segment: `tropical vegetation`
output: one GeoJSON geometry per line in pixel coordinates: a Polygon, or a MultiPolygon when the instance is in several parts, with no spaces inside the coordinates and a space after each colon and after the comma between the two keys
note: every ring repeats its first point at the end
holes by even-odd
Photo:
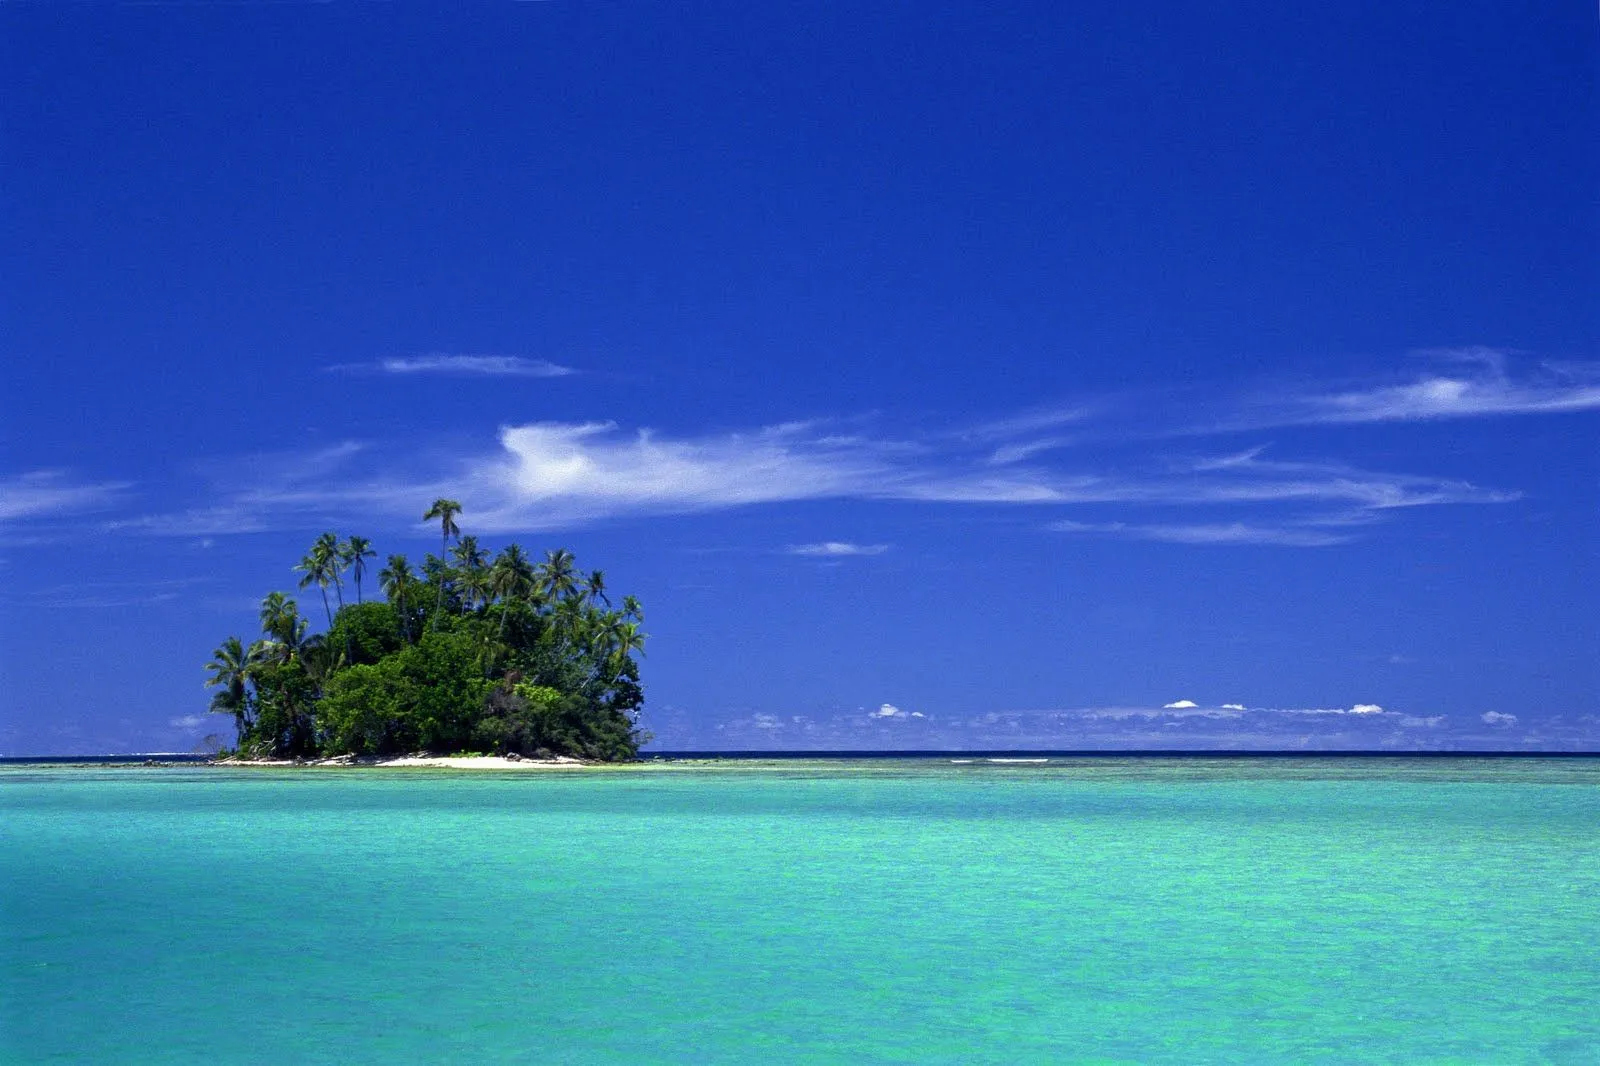
{"type": "Polygon", "coordinates": [[[233,716],[240,756],[294,758],[403,754],[417,751],[570,756],[609,761],[633,758],[646,738],[638,726],[643,697],[636,658],[644,652],[643,611],[632,595],[613,605],[602,571],[580,572],[571,551],[551,550],[537,564],[514,542],[492,553],[455,522],[463,510],[457,501],[439,498],[423,516],[440,524],[441,554],[427,554],[418,569],[402,554],[390,554],[375,576],[384,599],[364,600],[362,582],[377,554],[367,538],[323,533],[295,566],[300,590],[317,589],[327,627],[315,634],[295,599],[276,591],[261,600],[259,639],[226,638],[206,666],[212,711],[233,716]],[[354,602],[345,601],[346,575],[354,586],[354,602]]]}

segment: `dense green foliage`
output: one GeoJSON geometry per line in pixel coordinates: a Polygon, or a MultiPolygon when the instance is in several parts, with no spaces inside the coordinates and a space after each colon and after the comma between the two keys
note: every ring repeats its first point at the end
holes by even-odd
{"type": "Polygon", "coordinates": [[[295,600],[274,591],[260,605],[261,638],[249,644],[231,636],[213,653],[207,685],[217,688],[210,710],[235,716],[239,753],[254,756],[379,755],[426,751],[571,755],[600,760],[631,759],[644,739],[636,725],[643,698],[635,656],[643,649],[642,610],[631,595],[613,610],[601,570],[581,575],[570,552],[553,550],[537,565],[514,543],[491,557],[456,525],[460,504],[441,498],[424,517],[441,521],[442,555],[428,554],[418,574],[403,555],[391,555],[376,576],[386,600],[364,601],[360,581],[375,553],[365,538],[322,534],[296,567],[302,589],[317,586],[329,626],[313,635],[295,600]],[[356,582],[355,603],[344,602],[345,574],[356,582]]]}

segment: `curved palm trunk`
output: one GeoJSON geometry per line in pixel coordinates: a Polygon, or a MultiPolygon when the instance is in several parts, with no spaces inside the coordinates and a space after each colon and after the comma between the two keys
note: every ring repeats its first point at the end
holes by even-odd
{"type": "Polygon", "coordinates": [[[328,620],[328,624],[330,631],[333,623],[331,609],[326,592],[326,585],[320,585],[319,587],[324,604],[328,620]]]}
{"type": "MultiPolygon", "coordinates": [[[[431,624],[437,629],[438,619],[442,611],[442,600],[445,583],[444,573],[441,571],[439,588],[436,600],[436,612],[431,624]]],[[[448,561],[448,532],[442,534],[441,560],[448,561]]]]}

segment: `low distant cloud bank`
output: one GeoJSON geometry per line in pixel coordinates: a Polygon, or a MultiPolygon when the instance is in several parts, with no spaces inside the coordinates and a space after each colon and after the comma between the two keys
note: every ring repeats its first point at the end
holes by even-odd
{"type": "Polygon", "coordinates": [[[398,375],[437,375],[548,378],[564,377],[576,374],[576,369],[545,360],[503,355],[475,355],[431,353],[426,355],[391,357],[367,363],[339,364],[327,368],[335,372],[363,374],[378,373],[398,375]]]}
{"type": "Polygon", "coordinates": [[[893,704],[824,713],[740,712],[717,716],[664,709],[653,714],[649,726],[658,736],[654,748],[668,750],[1302,750],[1444,751],[1501,750],[1600,750],[1600,715],[1558,715],[1523,728],[1515,715],[1492,712],[1455,714],[1389,709],[1369,702],[1343,707],[1251,707],[1237,703],[1209,706],[1181,699],[1165,706],[1123,706],[943,713],[904,710],[893,704]]]}

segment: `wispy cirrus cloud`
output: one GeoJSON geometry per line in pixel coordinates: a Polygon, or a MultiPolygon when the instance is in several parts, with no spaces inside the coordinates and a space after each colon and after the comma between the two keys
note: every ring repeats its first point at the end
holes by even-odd
{"type": "Polygon", "coordinates": [[[643,430],[627,435],[612,424],[535,423],[501,430],[502,455],[475,462],[472,483],[483,491],[479,520],[492,528],[521,528],[631,514],[686,513],[773,502],[846,498],[982,505],[1056,505],[1113,504],[1171,508],[1299,506],[1318,509],[1296,521],[1268,526],[1240,521],[1102,524],[1103,530],[1187,543],[1268,543],[1313,547],[1346,541],[1387,510],[1428,505],[1508,502],[1518,496],[1457,480],[1367,471],[1344,464],[1268,461],[1257,451],[1215,459],[1149,460],[1109,470],[1085,470],[1086,462],[1027,465],[994,474],[983,455],[934,442],[838,436],[817,423],[793,423],[741,433],[673,438],[643,430]]]}
{"type": "Polygon", "coordinates": [[[194,587],[206,584],[209,579],[202,577],[124,581],[96,581],[59,584],[28,590],[13,587],[0,594],[0,602],[31,608],[62,609],[106,609],[128,607],[146,607],[178,600],[192,595],[194,587]]]}
{"type": "Polygon", "coordinates": [[[108,482],[87,482],[74,480],[66,472],[57,470],[37,470],[13,475],[0,475],[0,523],[73,515],[110,509],[123,501],[133,483],[124,481],[108,482]]]}
{"type": "Polygon", "coordinates": [[[1313,528],[1273,527],[1240,522],[1196,524],[1127,523],[1121,522],[1093,523],[1065,520],[1049,524],[1049,529],[1059,532],[1109,535],[1149,541],[1190,545],[1270,545],[1296,547],[1323,547],[1347,543],[1355,538],[1351,535],[1324,531],[1313,528]]]}
{"type": "Polygon", "coordinates": [[[1258,428],[1275,425],[1413,422],[1518,415],[1553,414],[1600,410],[1600,363],[1542,363],[1530,372],[1514,375],[1508,367],[1514,353],[1485,347],[1428,350],[1419,354],[1442,367],[1408,379],[1331,389],[1314,389],[1257,397],[1241,402],[1229,428],[1258,428]]]}
{"type": "Polygon", "coordinates": [[[858,544],[850,542],[827,541],[817,543],[792,545],[785,549],[787,554],[808,557],[836,558],[881,555],[890,549],[888,544],[858,544]]]}
{"type": "MultiPolygon", "coordinates": [[[[1353,540],[1395,510],[1433,505],[1504,503],[1517,495],[1452,479],[1366,470],[1345,464],[1268,459],[1260,447],[1232,454],[1201,456],[1143,455],[1115,460],[1073,451],[995,470],[989,442],[964,442],[940,433],[893,438],[821,422],[795,422],[735,432],[672,435],[646,430],[626,431],[613,423],[537,422],[501,428],[497,448],[457,458],[395,457],[391,450],[347,442],[295,457],[269,456],[209,464],[205,471],[217,486],[205,505],[184,511],[122,519],[115,528],[199,536],[280,528],[333,527],[348,518],[416,522],[419,502],[444,494],[463,500],[475,529],[486,533],[546,531],[624,517],[703,513],[757,505],[820,500],[897,501],[951,506],[1018,507],[1042,511],[1118,508],[1128,516],[1056,519],[1054,529],[1190,544],[1269,544],[1313,548],[1353,540]]],[[[879,545],[830,547],[809,545],[811,554],[874,553],[879,545]]]]}
{"type": "Polygon", "coordinates": [[[579,373],[576,369],[545,360],[505,355],[478,355],[439,353],[430,353],[425,355],[389,357],[366,363],[338,364],[328,367],[329,371],[356,374],[426,375],[550,378],[570,376],[579,373]]]}
{"type": "Polygon", "coordinates": [[[396,475],[364,473],[357,464],[374,456],[365,442],[344,441],[300,452],[264,452],[200,462],[194,468],[210,485],[204,505],[130,516],[106,522],[106,529],[166,536],[209,537],[290,529],[329,528],[355,516],[367,521],[395,516],[403,505],[412,510],[418,495],[443,486],[429,485],[413,471],[396,475]]]}

